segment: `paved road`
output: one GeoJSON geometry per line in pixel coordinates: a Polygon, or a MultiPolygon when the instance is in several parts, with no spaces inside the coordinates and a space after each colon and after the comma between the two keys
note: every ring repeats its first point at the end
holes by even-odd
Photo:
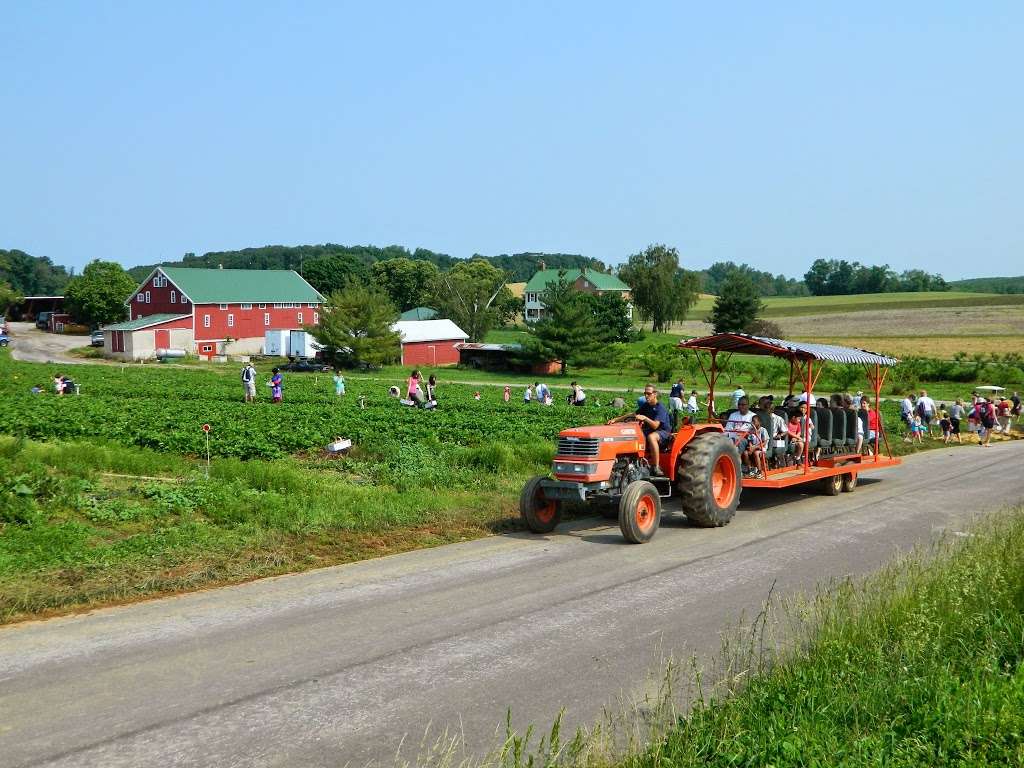
{"type": "Polygon", "coordinates": [[[0,630],[0,762],[5,766],[339,765],[379,758],[389,764],[404,733],[415,746],[428,724],[462,731],[471,750],[486,750],[510,706],[516,723],[548,724],[563,706],[569,724],[590,723],[618,694],[636,692],[661,651],[684,655],[716,652],[721,630],[756,612],[773,580],[781,593],[810,588],[822,580],[871,570],[894,554],[1024,496],[1017,471],[1024,459],[1024,440],[991,447],[933,451],[863,481],[857,492],[834,498],[775,492],[745,494],[744,507],[728,528],[700,531],[673,517],[647,546],[624,545],[616,530],[593,520],[566,525],[550,537],[502,536],[372,561],[0,630]]]}
{"type": "Polygon", "coordinates": [[[90,339],[86,336],[68,336],[40,331],[32,323],[22,322],[10,322],[9,326],[11,341],[10,347],[13,359],[34,362],[58,362],[62,364],[82,364],[84,360],[68,356],[67,351],[76,347],[88,346],[90,339]]]}

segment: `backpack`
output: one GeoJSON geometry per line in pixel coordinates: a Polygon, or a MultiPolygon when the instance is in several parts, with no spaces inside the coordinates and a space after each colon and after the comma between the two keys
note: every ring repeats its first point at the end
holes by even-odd
{"type": "Polygon", "coordinates": [[[243,383],[251,383],[253,380],[252,369],[247,366],[242,369],[241,376],[243,383]]]}

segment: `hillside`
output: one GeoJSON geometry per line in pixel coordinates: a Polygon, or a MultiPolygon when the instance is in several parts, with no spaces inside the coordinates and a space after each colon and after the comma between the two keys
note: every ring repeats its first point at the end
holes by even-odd
{"type": "Polygon", "coordinates": [[[1024,275],[1014,277],[990,277],[966,279],[957,281],[952,281],[948,284],[955,290],[962,291],[973,291],[986,293],[1017,294],[1024,293],[1024,275]]]}
{"type": "MultiPolygon", "coordinates": [[[[350,256],[368,265],[378,261],[399,258],[405,258],[430,261],[445,271],[462,259],[420,248],[411,251],[402,246],[349,246],[326,243],[317,245],[283,246],[278,245],[219,252],[208,252],[202,255],[186,254],[181,261],[163,262],[164,266],[215,268],[222,265],[226,269],[292,269],[300,272],[304,261],[327,256],[350,256]]],[[[602,262],[577,254],[520,253],[492,256],[477,256],[510,273],[511,282],[524,282],[529,280],[543,261],[547,268],[561,269],[587,266],[604,271],[605,267],[602,262]]],[[[138,280],[143,279],[155,265],[140,265],[130,269],[128,273],[138,280]]]]}

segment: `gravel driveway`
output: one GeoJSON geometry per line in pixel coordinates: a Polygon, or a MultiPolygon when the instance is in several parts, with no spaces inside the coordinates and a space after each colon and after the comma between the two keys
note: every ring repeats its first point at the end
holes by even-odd
{"type": "Polygon", "coordinates": [[[8,326],[11,339],[10,348],[14,360],[34,362],[56,362],[70,364],[80,364],[86,361],[67,354],[70,349],[89,345],[89,336],[68,336],[40,331],[30,322],[10,322],[8,326]]]}

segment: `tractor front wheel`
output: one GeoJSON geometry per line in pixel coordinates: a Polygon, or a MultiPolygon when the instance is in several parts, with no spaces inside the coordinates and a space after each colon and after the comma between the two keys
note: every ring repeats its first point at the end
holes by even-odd
{"type": "Polygon", "coordinates": [[[557,526],[561,519],[561,506],[559,502],[546,499],[541,486],[541,482],[548,478],[544,476],[535,476],[528,481],[521,492],[520,501],[520,511],[523,522],[530,531],[536,533],[549,533],[557,526]]]}
{"type": "Polygon", "coordinates": [[[729,523],[738,505],[741,491],[741,479],[739,454],[731,440],[723,434],[715,432],[698,435],[681,452],[676,485],[684,514],[694,524],[701,527],[720,527],[729,523]]]}
{"type": "Polygon", "coordinates": [[[645,543],[653,537],[659,527],[661,514],[661,500],[657,488],[648,481],[638,480],[628,484],[619,504],[619,525],[625,539],[630,543],[645,543]]]}

